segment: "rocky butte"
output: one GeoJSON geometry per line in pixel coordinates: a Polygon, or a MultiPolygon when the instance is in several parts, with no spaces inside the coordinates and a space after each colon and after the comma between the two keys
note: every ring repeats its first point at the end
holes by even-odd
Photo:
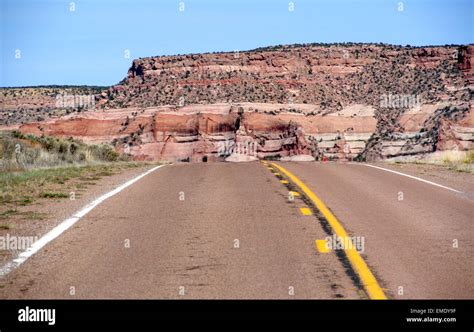
{"type": "Polygon", "coordinates": [[[194,162],[228,160],[242,161],[266,158],[302,160],[317,159],[374,160],[406,155],[424,154],[442,150],[473,150],[474,124],[472,99],[474,46],[407,47],[378,44],[349,44],[311,44],[267,47],[244,52],[238,52],[151,57],[134,60],[126,77],[119,84],[100,90],[90,90],[94,95],[94,107],[87,109],[58,109],[54,92],[34,93],[18,89],[1,89],[0,125],[4,128],[17,128],[23,133],[79,138],[87,142],[113,144],[117,150],[129,154],[136,160],[190,161],[194,162]],[[29,116],[18,116],[20,110],[29,116]]]}

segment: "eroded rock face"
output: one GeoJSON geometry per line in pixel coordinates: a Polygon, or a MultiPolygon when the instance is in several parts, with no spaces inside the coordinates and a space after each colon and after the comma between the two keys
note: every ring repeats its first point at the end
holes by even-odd
{"type": "Polygon", "coordinates": [[[363,45],[290,46],[258,49],[253,51],[234,53],[200,54],[141,58],[134,60],[126,78],[119,84],[103,92],[97,102],[104,107],[147,107],[155,105],[204,104],[247,102],[266,103],[303,103],[317,105],[319,112],[332,113],[352,104],[380,105],[380,96],[385,94],[410,95],[419,95],[425,103],[434,102],[444,99],[469,100],[469,94],[463,88],[472,73],[471,62],[474,46],[431,47],[417,48],[393,46],[363,45]]]}
{"type": "Polygon", "coordinates": [[[361,154],[368,160],[429,153],[441,150],[470,150],[474,148],[474,113],[472,104],[451,105],[447,102],[434,104],[424,105],[411,110],[401,115],[397,122],[397,131],[382,133],[376,132],[370,139],[365,149],[361,154]]]}
{"type": "MultiPolygon", "coordinates": [[[[425,106],[405,114],[399,119],[403,130],[378,140],[378,145],[370,146],[378,128],[373,107],[361,105],[353,105],[338,112],[327,115],[314,115],[310,113],[311,105],[293,105],[300,113],[284,109],[285,105],[276,105],[243,103],[239,104],[193,105],[178,108],[160,107],[137,109],[117,109],[73,115],[60,119],[22,125],[19,129],[24,133],[67,137],[72,136],[91,143],[113,142],[118,151],[129,154],[136,160],[156,160],[200,162],[205,161],[222,161],[232,155],[238,154],[260,158],[278,158],[308,155],[316,159],[353,159],[369,151],[385,157],[430,152],[447,149],[472,149],[474,140],[474,125],[472,108],[444,108],[444,104],[425,106]]],[[[241,157],[245,161],[254,159],[241,157]]]]}
{"type": "Polygon", "coordinates": [[[473,149],[473,114],[472,95],[474,46],[425,47],[419,48],[364,44],[360,45],[310,45],[277,47],[237,53],[200,54],[146,58],[134,60],[126,78],[121,83],[96,94],[96,110],[49,117],[33,123],[30,119],[20,126],[21,132],[80,138],[87,142],[107,142],[136,159],[180,161],[212,161],[230,159],[276,158],[308,156],[318,159],[324,158],[370,160],[450,149],[473,149]]]}
{"type": "Polygon", "coordinates": [[[236,153],[260,158],[269,157],[279,157],[310,153],[312,144],[308,142],[300,123],[294,120],[300,120],[301,116],[283,112],[280,116],[270,114],[258,113],[252,108],[255,104],[241,104],[237,105],[219,104],[217,105],[193,105],[180,108],[163,107],[140,109],[116,109],[100,112],[90,112],[61,119],[27,124],[20,127],[21,132],[38,135],[63,136],[73,136],[92,143],[112,142],[119,151],[132,155],[135,159],[144,160],[193,161],[212,161],[223,160],[236,153]]]}

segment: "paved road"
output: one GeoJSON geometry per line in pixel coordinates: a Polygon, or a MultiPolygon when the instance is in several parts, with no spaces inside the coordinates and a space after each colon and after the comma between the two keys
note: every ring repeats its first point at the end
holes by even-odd
{"type": "Polygon", "coordinates": [[[320,163],[281,163],[308,185],[332,210],[350,234],[365,237],[365,259],[382,284],[390,298],[474,298],[474,226],[474,202],[465,196],[399,175],[361,165],[320,163]],[[459,247],[453,248],[456,239],[459,247]]]}
{"type": "MultiPolygon", "coordinates": [[[[314,242],[327,236],[316,215],[302,215],[300,208],[306,206],[302,198],[288,199],[288,189],[262,164],[256,162],[239,164],[218,163],[170,165],[153,172],[98,206],[63,234],[0,281],[0,298],[324,298],[365,298],[366,294],[354,278],[354,272],[343,263],[334,252],[319,253],[314,242]]],[[[473,227],[473,202],[452,192],[404,177],[361,165],[304,163],[278,163],[298,176],[324,201],[351,235],[365,237],[365,246],[363,256],[388,296],[394,298],[474,298],[473,227]],[[452,248],[454,238],[459,242],[459,248],[452,248]],[[399,201],[399,192],[403,192],[403,200],[399,201]]]]}

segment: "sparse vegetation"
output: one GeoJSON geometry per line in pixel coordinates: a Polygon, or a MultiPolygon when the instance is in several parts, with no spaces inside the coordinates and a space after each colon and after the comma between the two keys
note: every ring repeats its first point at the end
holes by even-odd
{"type": "Polygon", "coordinates": [[[95,97],[107,88],[99,86],[64,86],[52,85],[46,86],[10,87],[0,88],[0,125],[9,125],[17,123],[25,123],[44,120],[50,118],[58,117],[75,112],[80,112],[84,110],[83,106],[72,107],[60,107],[57,103],[57,95],[85,95],[95,97]]]}
{"type": "Polygon", "coordinates": [[[55,167],[71,165],[83,165],[97,163],[121,161],[126,161],[128,156],[119,155],[112,146],[104,144],[98,145],[88,145],[72,138],[66,139],[44,136],[38,137],[31,135],[24,135],[16,130],[12,132],[2,132],[0,135],[0,170],[4,172],[26,170],[40,168],[55,167]]]}
{"type": "Polygon", "coordinates": [[[56,192],[44,192],[40,194],[41,199],[42,198],[67,198],[68,196],[67,194],[56,192]]]}
{"type": "Polygon", "coordinates": [[[0,228],[10,229],[13,220],[41,220],[46,216],[32,211],[26,211],[20,207],[30,206],[42,200],[68,199],[73,191],[75,197],[79,197],[87,187],[104,177],[113,175],[122,170],[146,165],[149,163],[128,161],[126,157],[119,155],[110,145],[87,145],[80,141],[72,139],[65,139],[41,136],[24,135],[18,132],[1,132],[0,140],[0,220],[8,220],[9,224],[1,224],[0,228]]]}
{"type": "Polygon", "coordinates": [[[151,163],[137,162],[114,162],[89,165],[75,165],[45,169],[46,168],[18,171],[0,172],[0,220],[7,220],[12,221],[13,219],[28,220],[42,220],[45,216],[32,211],[22,211],[20,207],[34,205],[43,200],[60,199],[66,199],[70,197],[71,193],[74,193],[75,198],[79,198],[84,191],[88,187],[96,183],[91,181],[97,181],[104,177],[113,175],[119,172],[130,168],[141,167],[151,163]]]}
{"type": "Polygon", "coordinates": [[[474,149],[469,151],[439,151],[422,156],[410,156],[398,157],[387,160],[390,162],[399,164],[404,163],[427,164],[432,165],[436,165],[441,166],[453,171],[460,172],[474,173],[474,149]]]}

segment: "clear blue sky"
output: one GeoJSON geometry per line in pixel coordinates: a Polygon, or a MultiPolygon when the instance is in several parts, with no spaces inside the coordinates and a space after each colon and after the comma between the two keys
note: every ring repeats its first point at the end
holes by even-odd
{"type": "Polygon", "coordinates": [[[232,0],[0,0],[0,47],[1,51],[0,86],[18,86],[60,84],[83,85],[110,85],[118,82],[122,79],[134,58],[161,55],[219,51],[245,50],[268,45],[314,42],[379,42],[395,44],[426,45],[465,44],[473,43],[473,0],[232,0]],[[179,11],[180,1],[185,4],[184,12],[179,11]],[[75,2],[75,11],[69,11],[71,2],[75,2]],[[289,2],[294,2],[294,11],[289,11],[289,2]],[[403,2],[404,11],[398,11],[399,2],[403,2]],[[125,50],[130,50],[130,58],[124,58],[125,50]],[[16,59],[17,50],[21,51],[21,57],[16,59]]]}

